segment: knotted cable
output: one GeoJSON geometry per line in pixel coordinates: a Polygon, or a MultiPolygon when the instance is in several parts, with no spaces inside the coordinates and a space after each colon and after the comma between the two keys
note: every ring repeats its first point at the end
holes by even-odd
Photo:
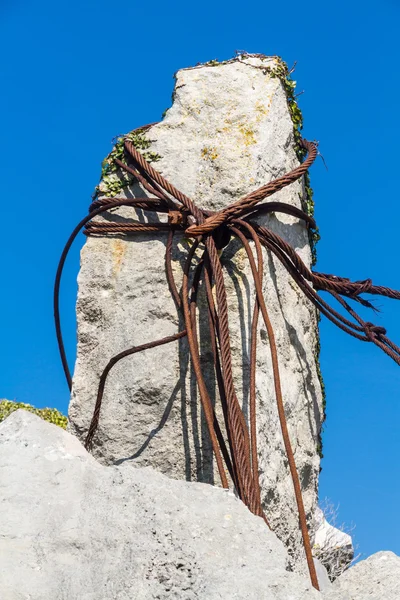
{"type": "Polygon", "coordinates": [[[107,376],[116,363],[130,355],[187,337],[191,359],[199,390],[201,402],[222,485],[228,487],[227,469],[240,497],[252,512],[268,522],[262,504],[258,472],[255,379],[256,372],[257,328],[260,311],[267,330],[271,355],[277,410],[299,515],[299,523],[312,584],[318,589],[299,478],[290,441],[284,408],[279,369],[279,360],[274,333],[263,294],[263,246],[280,261],[305,295],[319,311],[345,332],[360,340],[374,343],[400,365],[400,348],[387,337],[385,329],[363,320],[344,298],[371,308],[370,302],[360,296],[366,293],[400,299],[400,292],[381,286],[375,286],[370,279],[353,282],[345,278],[311,271],[288,243],[270,229],[250,220],[262,214],[280,212],[303,220],[309,229],[317,228],[314,219],[298,208],[281,202],[260,202],[303,176],[319,154],[315,143],[302,140],[301,144],[308,154],[304,162],[290,172],[266,184],[218,212],[207,211],[197,207],[193,200],[176,188],[151,165],[134,146],[131,140],[125,139],[125,160],[115,159],[116,166],[125,171],[150,195],[132,199],[97,197],[90,206],[89,213],[74,229],[62,253],[57,271],[54,292],[54,310],[56,329],[62,363],[70,390],[72,382],[64,347],[60,322],[59,303],[60,282],[66,258],[73,241],[84,226],[88,236],[127,235],[143,233],[168,232],[165,260],[167,282],[178,311],[183,315],[185,329],[171,336],[128,349],[110,359],[101,376],[92,419],[87,433],[85,445],[90,448],[98,427],[107,376]],[[220,251],[233,237],[239,241],[248,257],[256,291],[251,328],[250,373],[250,428],[247,423],[237,397],[233,379],[228,307],[220,251]],[[214,366],[224,422],[224,435],[209,395],[201,366],[196,327],[197,319],[197,294],[201,282],[205,285],[209,326],[214,366]],[[99,221],[96,216],[122,206],[139,208],[145,211],[168,214],[168,222],[147,223],[132,221],[122,223],[99,221]],[[185,260],[181,292],[177,288],[172,269],[172,252],[175,235],[180,232],[195,239],[185,260]],[[319,295],[320,291],[328,292],[352,316],[352,321],[331,306],[319,295]],[[196,253],[200,248],[203,252],[191,278],[196,253]],[[251,243],[257,252],[255,259],[251,243]]]}

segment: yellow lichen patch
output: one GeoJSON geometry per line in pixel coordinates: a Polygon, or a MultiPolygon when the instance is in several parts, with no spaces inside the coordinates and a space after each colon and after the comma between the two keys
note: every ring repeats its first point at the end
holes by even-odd
{"type": "Polygon", "coordinates": [[[213,161],[217,159],[218,157],[218,153],[216,148],[214,147],[203,147],[201,151],[201,155],[204,160],[209,160],[213,161]]]}
{"type": "Polygon", "coordinates": [[[260,122],[269,112],[271,105],[271,98],[267,97],[266,103],[262,103],[258,100],[255,105],[256,118],[257,122],[260,122]]]}
{"type": "Polygon", "coordinates": [[[300,289],[298,285],[291,279],[288,280],[290,286],[296,293],[299,298],[300,295],[300,289]]]}
{"type": "Polygon", "coordinates": [[[113,274],[116,275],[120,270],[123,258],[125,251],[125,245],[123,241],[118,239],[112,239],[112,250],[113,270],[113,274]]]}
{"type": "Polygon", "coordinates": [[[244,139],[244,142],[245,146],[248,146],[256,144],[255,133],[253,129],[253,128],[248,125],[240,125],[239,128],[238,128],[244,139]]]}
{"type": "Polygon", "coordinates": [[[236,266],[239,271],[244,271],[246,267],[248,264],[248,259],[246,251],[242,246],[235,254],[235,260],[236,266]]]}

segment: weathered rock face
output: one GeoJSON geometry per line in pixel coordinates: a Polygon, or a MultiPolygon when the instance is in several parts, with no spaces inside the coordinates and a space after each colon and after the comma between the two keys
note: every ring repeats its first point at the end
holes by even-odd
{"type": "MultiPolygon", "coordinates": [[[[297,166],[292,123],[281,81],[266,70],[275,68],[276,60],[252,57],[216,66],[206,66],[178,71],[173,104],[162,122],[150,128],[145,135],[161,158],[154,166],[178,188],[188,195],[202,208],[217,210],[297,166]]],[[[110,358],[124,349],[176,333],[182,327],[166,283],[164,261],[166,235],[141,234],[126,238],[89,238],[82,251],[77,308],[78,326],[78,350],[69,415],[72,431],[82,439],[88,429],[101,373],[110,358]]],[[[125,461],[136,466],[151,466],[170,477],[218,484],[208,436],[189,359],[187,343],[183,341],[143,352],[118,363],[111,373],[106,388],[99,430],[94,443],[94,456],[106,464],[125,461]]],[[[281,266],[265,252],[264,291],[277,339],[283,392],[289,429],[304,495],[305,506],[310,525],[316,504],[319,471],[318,440],[322,417],[322,395],[316,367],[317,324],[315,311],[281,266]]],[[[277,415],[268,340],[264,326],[260,325],[258,337],[257,377],[257,406],[260,477],[264,507],[273,528],[298,562],[302,552],[297,510],[277,415]]],[[[249,334],[254,295],[251,273],[243,250],[231,242],[223,251],[230,318],[230,328],[236,389],[246,416],[248,411],[249,334]]],[[[303,223],[289,216],[278,214],[258,218],[260,222],[282,235],[309,265],[311,258],[307,232],[303,223]]],[[[302,182],[295,182],[272,198],[300,207],[304,189],[302,182]]],[[[205,324],[207,317],[205,313],[198,325],[204,369],[212,360],[205,324]]],[[[179,282],[188,242],[181,236],[174,254],[174,268],[179,282]]],[[[108,219],[133,218],[135,211],[125,208],[108,219]]],[[[208,388],[216,404],[214,375],[208,368],[208,388]]],[[[145,192],[137,185],[129,188],[128,195],[143,196],[145,192]]],[[[136,218],[145,221],[147,217],[137,210],[136,218]]]]}
{"type": "Polygon", "coordinates": [[[169,599],[236,600],[318,600],[319,596],[305,577],[285,571],[288,557],[283,545],[258,516],[253,516],[233,494],[208,485],[171,480],[151,469],[132,469],[126,466],[104,467],[88,454],[75,437],[29,413],[19,409],[0,425],[0,484],[3,516],[0,543],[0,597],[5,600],[133,600],[169,599]]]}
{"type": "Polygon", "coordinates": [[[322,594],[314,590],[306,577],[287,571],[289,556],[279,539],[231,493],[209,485],[171,480],[150,468],[133,469],[126,465],[106,467],[97,462],[70,433],[24,410],[17,410],[0,425],[0,491],[3,515],[0,540],[0,598],[7,600],[173,600],[375,600],[397,600],[400,596],[400,558],[390,552],[381,552],[352,567],[331,586],[326,579],[326,574],[317,567],[322,594]]]}
{"type": "Polygon", "coordinates": [[[358,563],[347,571],[333,583],[333,591],[348,594],[351,600],[398,600],[400,597],[400,557],[392,552],[387,551],[383,552],[379,552],[358,563]]]}

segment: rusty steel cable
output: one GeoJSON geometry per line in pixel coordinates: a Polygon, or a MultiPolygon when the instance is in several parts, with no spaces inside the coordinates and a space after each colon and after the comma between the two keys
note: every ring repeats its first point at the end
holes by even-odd
{"type": "Polygon", "coordinates": [[[125,350],[111,358],[103,371],[99,381],[98,392],[92,419],[85,441],[85,448],[90,450],[94,435],[97,429],[106,380],[113,367],[122,359],[133,354],[178,340],[186,336],[187,334],[186,329],[173,335],[151,342],[133,347],[129,349],[125,350]]]}
{"type": "Polygon", "coordinates": [[[229,487],[215,431],[211,400],[209,396],[204,378],[202,372],[197,338],[195,316],[195,312],[192,312],[189,306],[189,290],[188,285],[190,268],[194,254],[198,245],[198,241],[195,241],[190,250],[187,258],[183,273],[182,290],[182,296],[181,298],[184,318],[187,332],[187,336],[192,364],[195,374],[200,395],[202,405],[212,444],[222,485],[225,489],[229,487]]]}
{"type": "MultiPolygon", "coordinates": [[[[91,446],[98,427],[107,377],[115,364],[127,356],[186,337],[212,447],[222,485],[228,487],[228,473],[240,497],[252,512],[268,522],[262,502],[258,470],[256,406],[256,363],[258,322],[260,311],[267,330],[270,346],[277,410],[299,515],[299,523],[312,585],[318,589],[299,478],[288,432],[280,381],[279,362],[274,333],[262,291],[264,272],[262,246],[282,264],[303,293],[316,309],[344,331],[361,341],[373,342],[400,365],[400,348],[387,337],[385,329],[363,320],[346,301],[351,300],[372,309],[371,303],[360,295],[368,293],[400,300],[400,292],[381,286],[375,286],[370,279],[355,282],[329,274],[312,272],[288,243],[270,229],[251,220],[263,214],[280,212],[303,220],[307,229],[316,229],[315,220],[299,208],[280,202],[260,202],[303,176],[318,155],[317,144],[302,139],[301,145],[308,152],[304,162],[290,172],[266,184],[218,212],[202,210],[187,196],[174,186],[149,164],[129,139],[125,139],[125,160],[115,159],[116,166],[124,171],[150,195],[132,199],[97,197],[90,206],[89,213],[74,229],[62,253],[57,271],[54,290],[54,312],[57,338],[64,370],[70,390],[72,382],[63,342],[59,308],[60,283],[63,269],[70,247],[81,229],[89,236],[132,235],[136,233],[167,233],[165,260],[166,279],[177,309],[184,321],[184,330],[172,336],[130,348],[110,358],[101,375],[93,416],[86,437],[86,448],[91,446]],[[254,280],[255,296],[251,326],[249,379],[249,426],[246,421],[236,394],[232,368],[228,305],[220,253],[234,236],[245,250],[254,280]],[[204,285],[214,368],[222,411],[223,426],[212,403],[201,366],[199,343],[197,336],[197,297],[200,284],[204,285]],[[180,233],[195,239],[185,259],[181,291],[177,286],[173,275],[172,256],[175,234],[180,233]],[[125,218],[100,220],[96,217],[124,206],[167,216],[167,221],[145,222],[125,218]],[[320,296],[323,290],[339,303],[352,320],[334,308],[320,296]],[[197,255],[201,249],[200,260],[197,255]]],[[[142,131],[151,126],[145,126],[136,131],[142,131]]]]}
{"type": "MultiPolygon", "coordinates": [[[[274,332],[272,325],[265,303],[262,291],[262,281],[256,266],[251,248],[244,234],[232,225],[231,229],[239,238],[245,248],[253,274],[256,291],[258,307],[261,311],[268,334],[272,364],[275,392],[279,419],[286,453],[292,478],[299,515],[300,526],[303,539],[307,562],[313,587],[318,587],[318,582],[312,555],[310,542],[306,519],[306,515],[303,502],[300,483],[289,435],[285,414],[281,387],[278,356],[274,332]]],[[[256,245],[258,253],[260,253],[260,243],[256,236],[253,232],[251,227],[247,227],[256,245]]],[[[238,223],[241,224],[239,219],[238,223]]]]}
{"type": "MultiPolygon", "coordinates": [[[[53,303],[54,316],[57,340],[62,364],[66,379],[70,390],[72,389],[72,379],[66,355],[62,334],[59,305],[59,300],[61,279],[66,259],[73,243],[79,233],[94,217],[111,209],[123,206],[129,206],[142,205],[142,201],[148,199],[114,199],[109,200],[106,205],[100,204],[100,206],[91,210],[88,215],[81,220],[70,235],[61,255],[57,269],[54,286],[53,303]]],[[[153,205],[149,202],[149,211],[153,205]]]]}

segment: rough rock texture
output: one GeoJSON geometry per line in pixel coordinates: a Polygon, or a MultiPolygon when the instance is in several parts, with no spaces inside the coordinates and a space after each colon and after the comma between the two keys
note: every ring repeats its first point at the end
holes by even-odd
{"type": "Polygon", "coordinates": [[[0,425],[0,495],[3,514],[0,541],[0,598],[6,600],[173,600],[397,600],[400,596],[400,558],[390,552],[381,552],[352,567],[331,586],[317,564],[322,594],[314,590],[306,577],[287,571],[289,556],[279,539],[231,493],[212,486],[169,479],[150,468],[132,469],[126,465],[105,467],[87,453],[76,437],[24,410],[17,410],[0,425]]]}
{"type": "Polygon", "coordinates": [[[358,563],[347,571],[332,585],[335,592],[340,591],[349,595],[350,600],[398,600],[400,597],[400,557],[392,552],[386,551],[381,551],[358,563]]]}
{"type": "MultiPolygon", "coordinates": [[[[152,127],[146,134],[152,149],[162,157],[154,166],[201,207],[215,210],[226,206],[252,190],[299,165],[294,148],[293,127],[284,90],[279,78],[271,76],[264,68],[275,68],[277,60],[252,57],[216,66],[206,66],[178,71],[173,104],[161,123],[152,127]]],[[[164,262],[166,235],[146,234],[123,238],[89,238],[82,251],[77,308],[78,328],[78,350],[69,415],[72,431],[82,439],[87,431],[94,405],[100,374],[110,358],[126,348],[176,333],[181,324],[166,284],[164,262]]],[[[94,456],[106,464],[128,461],[136,466],[150,466],[172,477],[218,484],[209,441],[189,360],[187,344],[185,340],[138,354],[122,361],[112,370],[106,388],[98,435],[95,440],[94,456]]],[[[315,312],[281,266],[265,254],[264,290],[276,334],[285,407],[310,526],[316,504],[319,466],[317,446],[322,417],[322,395],[316,367],[317,324],[315,312]]],[[[272,526],[297,560],[302,553],[297,511],[276,409],[268,342],[265,328],[260,326],[258,345],[257,398],[260,477],[263,503],[272,526]]],[[[254,294],[249,267],[243,250],[231,242],[223,252],[230,317],[230,327],[236,388],[246,415],[248,410],[249,333],[254,294]]],[[[308,265],[312,259],[304,223],[289,216],[277,214],[259,219],[284,237],[308,265]]],[[[271,198],[301,207],[304,190],[302,182],[296,182],[271,198]]],[[[204,366],[210,363],[210,347],[204,326],[206,314],[200,318],[199,330],[204,366]]],[[[175,254],[174,267],[179,281],[188,242],[181,236],[175,254]]],[[[131,218],[135,211],[125,209],[108,219],[131,218]]],[[[216,397],[213,373],[208,372],[208,385],[211,397],[216,397]]],[[[133,185],[127,195],[143,196],[144,191],[133,185]]],[[[136,218],[147,219],[140,210],[136,218]]]]}
{"type": "MultiPolygon", "coordinates": [[[[5,600],[106,600],[193,599],[216,600],[317,600],[320,596],[302,576],[286,571],[288,556],[282,544],[260,518],[253,516],[233,494],[209,485],[172,480],[150,469],[132,469],[126,466],[104,467],[87,453],[75,437],[29,413],[20,410],[15,412],[0,425],[0,490],[3,516],[0,540],[0,597],[5,600]]],[[[331,599],[346,600],[339,591],[331,599]]]]}

